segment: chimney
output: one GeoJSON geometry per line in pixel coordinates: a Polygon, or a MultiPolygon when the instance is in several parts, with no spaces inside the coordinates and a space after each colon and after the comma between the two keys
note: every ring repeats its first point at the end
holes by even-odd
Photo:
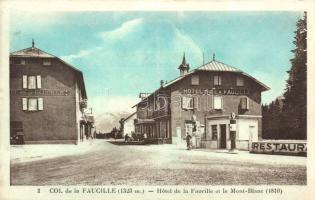
{"type": "Polygon", "coordinates": [[[186,75],[188,73],[189,69],[189,65],[186,61],[185,57],[185,53],[184,53],[182,62],[178,68],[180,71],[180,76],[186,75]]]}
{"type": "Polygon", "coordinates": [[[164,85],[164,81],[162,79],[160,82],[160,87],[162,88],[164,85]]]}

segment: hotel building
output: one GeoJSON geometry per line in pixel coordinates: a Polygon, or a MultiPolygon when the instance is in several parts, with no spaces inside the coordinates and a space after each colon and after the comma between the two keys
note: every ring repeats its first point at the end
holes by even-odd
{"type": "Polygon", "coordinates": [[[161,80],[161,86],[155,92],[145,95],[141,95],[141,102],[135,105],[137,108],[137,118],[135,121],[135,131],[139,134],[147,133],[149,140],[153,143],[183,143],[187,134],[192,135],[194,147],[199,148],[229,149],[231,144],[230,139],[230,120],[233,112],[236,119],[236,149],[248,150],[250,142],[260,140],[262,135],[261,126],[261,93],[269,89],[268,87],[253,77],[236,68],[218,61],[213,58],[213,60],[193,70],[189,71],[189,66],[184,56],[182,62],[178,68],[180,72],[180,76],[173,80],[165,83],[161,80]]]}

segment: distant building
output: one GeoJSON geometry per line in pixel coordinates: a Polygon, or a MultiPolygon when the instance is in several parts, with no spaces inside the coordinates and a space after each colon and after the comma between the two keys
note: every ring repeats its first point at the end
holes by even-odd
{"type": "Polygon", "coordinates": [[[133,113],[125,118],[122,118],[120,121],[120,132],[123,138],[127,133],[130,136],[132,136],[132,133],[135,133],[134,119],[135,120],[137,116],[135,111],[134,113],[133,113]]]}
{"type": "Polygon", "coordinates": [[[230,117],[232,113],[236,114],[237,125],[236,136],[236,142],[237,148],[247,150],[251,141],[256,141],[261,138],[261,92],[268,90],[269,88],[258,80],[236,68],[215,60],[215,59],[189,72],[189,66],[184,56],[182,62],[178,68],[180,72],[180,76],[172,81],[165,83],[161,80],[161,86],[157,90],[141,100],[137,105],[137,118],[135,121],[136,132],[140,134],[146,133],[151,140],[155,140],[155,143],[183,143],[187,134],[193,135],[194,146],[201,148],[216,148],[229,149],[231,144],[230,139],[230,117]]]}
{"type": "Polygon", "coordinates": [[[82,72],[57,57],[43,51],[35,47],[33,42],[31,47],[14,52],[10,54],[10,130],[11,138],[18,136],[23,139],[26,144],[45,143],[77,143],[91,136],[94,121],[93,116],[84,113],[87,106],[87,96],[82,72]]]}

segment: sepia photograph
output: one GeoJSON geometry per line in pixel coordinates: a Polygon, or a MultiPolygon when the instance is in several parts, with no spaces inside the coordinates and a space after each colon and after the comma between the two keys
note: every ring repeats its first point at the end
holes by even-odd
{"type": "Polygon", "coordinates": [[[132,10],[40,11],[12,9],[8,13],[8,52],[6,57],[8,66],[0,66],[8,72],[7,96],[8,106],[7,131],[0,127],[8,140],[2,142],[7,144],[9,187],[34,187],[32,195],[76,193],[85,194],[145,194],[152,195],[181,193],[198,194],[226,193],[231,194],[282,195],[286,186],[307,187],[308,179],[308,102],[308,15],[308,10],[240,10],[132,10]],[[171,187],[181,186],[189,188],[176,189],[171,187]]]}

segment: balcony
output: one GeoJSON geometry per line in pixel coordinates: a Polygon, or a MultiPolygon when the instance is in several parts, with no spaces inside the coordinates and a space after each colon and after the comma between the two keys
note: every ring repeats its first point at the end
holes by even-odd
{"type": "Polygon", "coordinates": [[[170,115],[170,109],[167,107],[161,109],[154,111],[153,112],[152,118],[153,116],[153,118],[165,116],[170,115]]]}

